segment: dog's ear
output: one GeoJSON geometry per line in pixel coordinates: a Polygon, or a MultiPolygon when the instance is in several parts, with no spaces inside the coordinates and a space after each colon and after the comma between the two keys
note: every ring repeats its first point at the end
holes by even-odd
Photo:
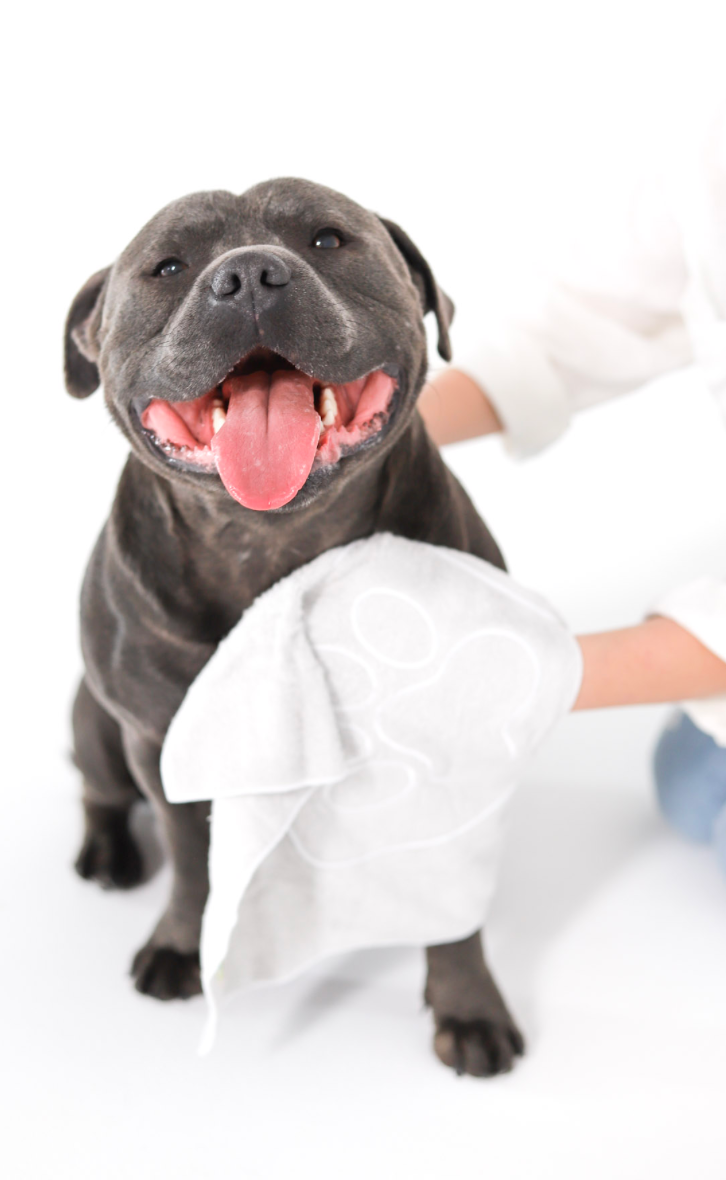
{"type": "Polygon", "coordinates": [[[85,398],[95,391],[101,381],[96,363],[99,352],[97,340],[106,283],[111,267],[96,273],[85,283],[72,302],[65,325],[64,352],[64,367],[66,388],[71,395],[77,398],[85,398]]]}
{"type": "Polygon", "coordinates": [[[454,316],[454,304],[447,294],[438,286],[430,267],[414,243],[396,223],[384,218],[379,218],[403,256],[411,272],[414,282],[422,297],[425,314],[432,310],[435,314],[438,328],[438,351],[443,360],[450,361],[452,357],[449,328],[454,316]]]}

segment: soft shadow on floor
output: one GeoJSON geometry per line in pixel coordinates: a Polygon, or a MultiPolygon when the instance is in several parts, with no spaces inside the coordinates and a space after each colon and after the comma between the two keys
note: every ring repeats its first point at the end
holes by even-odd
{"type": "Polygon", "coordinates": [[[330,1015],[331,1011],[346,1005],[353,995],[359,992],[367,985],[363,978],[357,979],[346,972],[345,976],[336,972],[334,967],[329,977],[317,981],[281,1022],[273,1043],[273,1049],[282,1048],[302,1036],[330,1015]]]}
{"type": "Polygon", "coordinates": [[[497,892],[488,923],[491,966],[506,992],[514,997],[520,1016],[532,1027],[534,984],[541,961],[560,933],[584,910],[595,896],[663,828],[654,804],[650,806],[641,796],[623,789],[599,790],[531,784],[522,787],[513,804],[497,892]]]}

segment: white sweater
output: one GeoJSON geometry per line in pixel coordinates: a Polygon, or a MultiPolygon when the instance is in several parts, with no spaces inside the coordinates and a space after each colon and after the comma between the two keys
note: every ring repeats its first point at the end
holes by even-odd
{"type": "MultiPolygon", "coordinates": [[[[712,132],[686,184],[641,187],[617,222],[592,224],[584,246],[575,246],[534,312],[518,316],[462,366],[486,392],[501,418],[510,450],[520,457],[535,453],[561,435],[576,411],[635,389],[661,375],[695,362],[701,367],[726,419],[726,119],[722,119],[712,132]]],[[[726,661],[726,583],[703,578],[659,600],[653,610],[676,620],[726,661]]],[[[726,701],[726,697],[686,705],[695,722],[726,747],[726,701]]]]}

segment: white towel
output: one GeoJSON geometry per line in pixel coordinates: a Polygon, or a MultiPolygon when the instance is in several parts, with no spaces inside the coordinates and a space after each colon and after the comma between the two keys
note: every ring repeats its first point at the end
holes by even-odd
{"type": "Polygon", "coordinates": [[[289,978],[321,957],[357,948],[395,944],[428,945],[465,938],[481,926],[494,888],[503,811],[523,759],[575,700],[581,677],[580,648],[547,603],[477,557],[382,533],[326,553],[290,575],[255,601],[191,686],[169,730],[161,759],[165,793],[172,803],[211,799],[210,893],[204,916],[201,947],[202,978],[211,1013],[204,1046],[212,1044],[218,1002],[222,995],[253,983],[289,978]]]}

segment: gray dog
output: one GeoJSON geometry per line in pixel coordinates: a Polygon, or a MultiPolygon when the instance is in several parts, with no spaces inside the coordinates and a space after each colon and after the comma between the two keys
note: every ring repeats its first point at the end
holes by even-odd
{"type": "MultiPolygon", "coordinates": [[[[219,192],[196,194],[172,203],[149,222],[112,267],[93,276],[73,301],[65,331],[66,384],[72,395],[85,398],[102,382],[109,410],[132,447],[108,521],[93,552],[82,592],[82,642],[86,671],[73,710],[75,757],[84,779],[85,837],[76,868],[105,887],[132,887],[141,879],[141,858],[128,827],[129,811],[140,794],[151,801],[162,824],[174,871],[169,907],[132,964],[137,989],[160,999],[185,998],[200,992],[199,935],[207,893],[208,805],[167,803],[158,768],[164,735],[190,684],[253,600],[280,579],[328,549],[382,531],[466,551],[503,568],[498,547],[428,438],[414,407],[428,368],[423,313],[436,313],[440,355],[449,360],[448,326],[454,309],[407,234],[335,192],[303,180],[282,179],[258,185],[240,196],[219,192]]],[[[524,1044],[486,965],[479,934],[462,942],[429,948],[426,999],[435,1016],[435,1049],[440,1059],[460,1072],[486,1076],[509,1070],[524,1044]]]]}

